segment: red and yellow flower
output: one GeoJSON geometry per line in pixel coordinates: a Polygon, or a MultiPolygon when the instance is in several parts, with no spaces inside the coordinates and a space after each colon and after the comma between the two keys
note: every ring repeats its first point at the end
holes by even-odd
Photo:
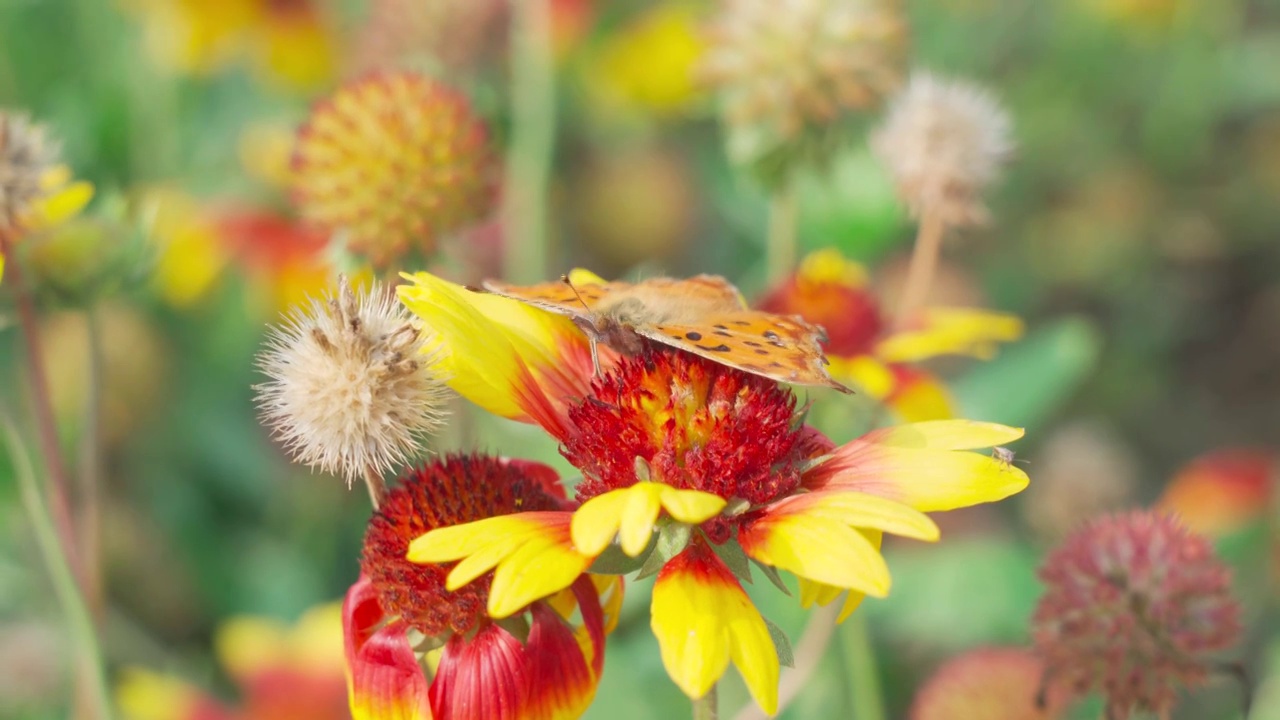
{"type": "Polygon", "coordinates": [[[341,608],[335,603],[309,610],[293,628],[267,618],[243,617],[230,620],[220,628],[214,643],[220,661],[242,693],[238,708],[229,707],[211,694],[179,679],[140,669],[127,670],[116,694],[125,720],[348,720],[342,644],[341,608]]]}
{"type": "Polygon", "coordinates": [[[427,532],[451,533],[459,527],[487,527],[505,537],[543,528],[542,519],[566,513],[567,502],[554,470],[538,464],[478,456],[457,456],[435,461],[408,473],[386,498],[370,522],[365,541],[361,578],[349,591],[343,611],[352,716],[358,720],[418,720],[545,719],[578,717],[591,702],[603,667],[605,634],[612,629],[621,600],[621,583],[613,578],[596,579],[583,574],[584,567],[569,556],[567,518],[562,524],[562,535],[529,542],[523,557],[491,573],[480,555],[453,566],[410,562],[405,555],[413,539],[427,532]],[[505,601],[514,596],[530,598],[520,606],[506,606],[500,615],[485,612],[498,599],[505,601]],[[531,581],[547,592],[528,592],[531,581]],[[467,581],[455,584],[451,579],[463,575],[467,581]]]}
{"type": "Polygon", "coordinates": [[[148,47],[160,63],[179,72],[200,75],[212,74],[242,60],[248,60],[256,71],[272,83],[299,90],[314,90],[332,78],[336,64],[336,42],[334,33],[320,5],[312,0],[143,0],[122,0],[122,5],[141,19],[148,47]]]}
{"type": "MultiPolygon", "coordinates": [[[[733,663],[756,700],[768,713],[777,710],[778,656],[765,621],[741,587],[750,577],[748,558],[772,572],[783,569],[799,577],[802,604],[829,603],[846,591],[845,616],[867,595],[885,597],[892,581],[879,547],[883,533],[936,541],[939,528],[923,513],[994,501],[1020,491],[1028,483],[1025,473],[976,450],[1010,442],[1023,435],[1020,429],[963,420],[928,422],[874,431],[840,447],[802,423],[793,392],[774,382],[677,351],[652,346],[630,359],[610,354],[602,359],[603,377],[593,380],[587,338],[568,320],[498,296],[472,293],[423,272],[400,290],[402,301],[437,332],[458,392],[496,413],[539,423],[561,443],[562,454],[584,474],[575,491],[579,507],[528,511],[423,534],[408,546],[408,559],[417,563],[457,562],[446,578],[446,589],[459,590],[493,569],[487,600],[489,616],[497,619],[561,591],[616,542],[621,553],[656,573],[650,620],[668,673],[690,698],[704,696],[733,663]]],[[[579,271],[575,285],[599,282],[579,271]]]]}
{"type": "Polygon", "coordinates": [[[1015,340],[1022,335],[1023,323],[1013,315],[972,308],[927,308],[905,329],[894,332],[875,295],[868,289],[865,268],[831,248],[811,253],[802,262],[798,271],[764,296],[757,305],[763,310],[785,314],[797,314],[825,328],[828,338],[825,344],[833,377],[856,385],[874,398],[890,405],[904,421],[944,419],[955,416],[954,402],[939,378],[911,364],[940,355],[964,355],[981,358],[991,358],[999,343],[1015,340]]]}

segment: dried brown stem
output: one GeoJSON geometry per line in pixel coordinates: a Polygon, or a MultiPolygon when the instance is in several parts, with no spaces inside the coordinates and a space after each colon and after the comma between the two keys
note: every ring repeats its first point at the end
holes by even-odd
{"type": "Polygon", "coordinates": [[[906,280],[899,303],[895,324],[899,331],[907,326],[926,301],[938,267],[946,226],[938,213],[926,209],[921,215],[917,236],[906,280]]]}
{"type": "Polygon", "coordinates": [[[387,492],[386,485],[381,475],[376,468],[370,467],[365,467],[364,478],[374,512],[379,510],[385,499],[387,492]]]}

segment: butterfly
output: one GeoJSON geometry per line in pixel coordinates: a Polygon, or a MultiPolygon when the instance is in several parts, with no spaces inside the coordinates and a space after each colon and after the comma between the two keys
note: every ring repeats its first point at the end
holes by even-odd
{"type": "Polygon", "coordinates": [[[635,283],[607,282],[583,271],[574,271],[575,282],[565,275],[562,280],[522,287],[491,280],[483,282],[483,290],[570,318],[591,340],[594,361],[596,341],[631,356],[642,351],[645,338],[745,372],[788,383],[827,387],[852,392],[829,375],[820,341],[826,337],[824,331],[796,316],[785,316],[748,309],[738,289],[722,277],[703,274],[687,279],[655,277],[635,283]]]}

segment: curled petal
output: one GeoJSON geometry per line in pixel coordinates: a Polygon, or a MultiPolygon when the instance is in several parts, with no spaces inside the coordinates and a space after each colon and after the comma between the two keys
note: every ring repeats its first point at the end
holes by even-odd
{"type": "Polygon", "coordinates": [[[408,640],[405,624],[398,622],[383,624],[385,620],[372,585],[363,575],[348,593],[343,608],[344,647],[347,661],[348,687],[351,714],[354,720],[430,720],[432,716],[428,702],[428,683],[408,640]]]}
{"type": "Polygon", "coordinates": [[[729,569],[703,543],[696,543],[666,564],[658,576],[653,590],[651,626],[659,644],[664,665],[674,682],[691,698],[701,698],[718,681],[731,661],[737,667],[754,699],[769,714],[776,713],[779,670],[778,656],[765,622],[729,569]]]}
{"type": "Polygon", "coordinates": [[[570,586],[586,569],[593,559],[575,550],[569,534],[570,513],[550,511],[512,514],[433,530],[416,539],[410,544],[407,556],[410,561],[420,563],[441,563],[459,561],[447,577],[447,589],[454,590],[465,585],[491,570],[495,571],[489,595],[488,612],[494,618],[508,617],[537,600],[554,594],[570,586]]]}
{"type": "Polygon", "coordinates": [[[715,516],[725,507],[727,501],[713,494],[695,490],[681,490],[658,482],[638,482],[628,487],[611,491],[595,497],[583,504],[574,514],[572,525],[572,535],[575,546],[582,552],[593,557],[599,555],[617,535],[624,553],[632,557],[638,556],[647,545],[661,511],[665,510],[675,520],[690,524],[701,523],[715,516]]]}
{"type": "Polygon", "coordinates": [[[466,398],[497,415],[527,422],[536,422],[557,437],[565,437],[567,404],[589,395],[593,370],[587,338],[569,319],[504,297],[471,291],[424,272],[402,276],[414,283],[397,289],[402,303],[423,321],[437,338],[426,350],[443,352],[443,368],[451,377],[450,386],[466,398]]]}

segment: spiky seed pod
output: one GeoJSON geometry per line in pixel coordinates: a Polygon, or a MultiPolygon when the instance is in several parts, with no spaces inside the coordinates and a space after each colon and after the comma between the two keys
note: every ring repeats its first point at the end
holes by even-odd
{"type": "Polygon", "coordinates": [[[441,425],[447,388],[438,370],[436,353],[423,350],[431,347],[431,332],[416,328],[388,288],[375,285],[366,293],[357,294],[343,277],[337,295],[313,301],[295,310],[285,325],[274,327],[266,349],[259,355],[258,366],[271,380],[256,388],[262,418],[298,462],[346,477],[348,483],[370,471],[381,473],[407,463],[422,450],[422,441],[441,425]]]}
{"type": "Polygon", "coordinates": [[[342,86],[332,97],[316,105],[299,134],[292,161],[294,199],[305,218],[342,233],[348,247],[382,268],[411,250],[429,256],[442,237],[486,216],[494,204],[498,165],[489,144],[488,131],[465,97],[451,87],[423,75],[406,71],[371,74],[342,86]]]}
{"type": "Polygon", "coordinates": [[[902,92],[893,100],[886,119],[872,137],[872,149],[892,175],[900,197],[915,216],[933,212],[941,222],[952,227],[985,223],[989,217],[981,195],[1013,152],[1012,122],[994,96],[981,87],[964,82],[941,80],[927,73],[916,73],[902,92]]]}
{"type": "Polygon", "coordinates": [[[802,153],[792,147],[821,140],[846,113],[870,108],[901,85],[907,26],[899,3],[889,0],[725,0],[709,31],[709,45],[698,75],[719,90],[732,151],[736,139],[750,138],[761,152],[802,153]]]}
{"type": "Polygon", "coordinates": [[[1096,520],[1078,530],[1047,557],[1038,574],[1047,587],[1031,622],[1036,649],[1045,660],[1047,677],[1080,694],[1098,690],[1105,698],[1108,717],[1127,717],[1136,712],[1150,712],[1164,717],[1174,706],[1179,688],[1203,684],[1213,666],[1213,654],[1236,644],[1241,628],[1239,604],[1232,598],[1229,572],[1205,538],[1190,532],[1171,516],[1148,511],[1137,511],[1096,520]]]}
{"type": "Polygon", "coordinates": [[[35,202],[45,196],[46,192],[43,181],[47,173],[55,167],[58,157],[58,147],[52,140],[45,126],[31,122],[27,116],[0,109],[0,229],[16,225],[22,215],[26,214],[35,202]]]}

